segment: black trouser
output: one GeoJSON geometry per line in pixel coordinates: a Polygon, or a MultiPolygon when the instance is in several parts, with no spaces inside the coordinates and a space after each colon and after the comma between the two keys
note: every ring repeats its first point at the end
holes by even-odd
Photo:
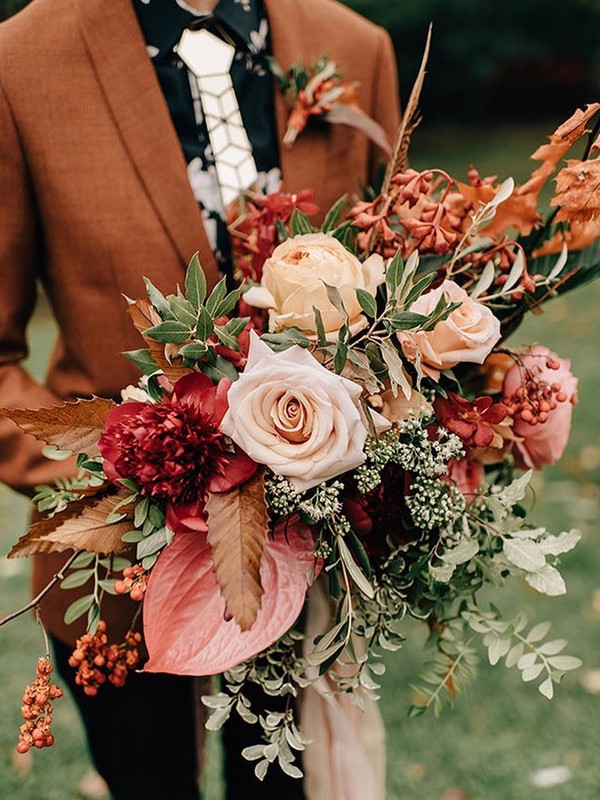
{"type": "MultiPolygon", "coordinates": [[[[194,691],[193,678],[163,674],[131,673],[124,687],[116,688],[109,683],[102,686],[97,697],[88,697],[74,681],[75,671],[67,663],[73,649],[52,637],[56,669],[69,688],[78,706],[86,731],[89,747],[94,765],[109,787],[114,800],[130,800],[135,797],[145,797],[151,800],[197,800],[199,796],[196,781],[197,769],[196,722],[195,705],[199,700],[194,691]]],[[[243,747],[257,743],[258,725],[249,726],[235,712],[224,729],[226,800],[280,800],[304,800],[302,782],[284,775],[276,764],[271,767],[264,782],[258,781],[253,774],[254,765],[241,757],[243,747]]],[[[251,700],[270,710],[279,710],[278,699],[267,697],[256,687],[251,700]]]]}

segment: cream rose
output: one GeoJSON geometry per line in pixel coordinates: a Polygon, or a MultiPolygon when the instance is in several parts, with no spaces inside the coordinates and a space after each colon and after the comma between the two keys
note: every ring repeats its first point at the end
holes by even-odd
{"type": "Polygon", "coordinates": [[[385,266],[381,256],[375,254],[362,263],[336,239],[323,233],[317,233],[293,237],[279,245],[264,265],[261,285],[249,289],[244,295],[244,300],[251,306],[270,309],[270,329],[275,330],[296,327],[308,333],[316,333],[313,306],[321,311],[326,333],[336,335],[343,323],[343,318],[329,300],[324,282],[337,288],[348,314],[352,332],[356,332],[366,325],[366,321],[356,297],[356,288],[364,289],[375,297],[378,287],[384,280],[385,266]]]}
{"type": "MultiPolygon", "coordinates": [[[[361,388],[356,384],[324,368],[306,350],[296,347],[275,354],[256,334],[252,334],[247,366],[239,379],[230,388],[228,394],[229,409],[221,423],[221,430],[256,462],[267,465],[274,473],[286,477],[298,491],[305,491],[325,481],[359,466],[365,459],[363,448],[368,432],[368,424],[360,406],[361,388]]],[[[389,429],[390,423],[374,411],[370,413],[379,432],[389,429]]]]}
{"type": "Polygon", "coordinates": [[[445,321],[439,322],[432,331],[420,331],[414,334],[402,332],[398,334],[404,353],[409,360],[416,361],[417,352],[420,354],[424,372],[434,378],[438,378],[442,370],[452,368],[461,362],[482,364],[500,338],[500,322],[485,305],[471,298],[466,291],[452,281],[444,281],[438,288],[423,295],[411,305],[410,311],[428,316],[433,312],[443,295],[448,301],[461,304],[445,321]]]}

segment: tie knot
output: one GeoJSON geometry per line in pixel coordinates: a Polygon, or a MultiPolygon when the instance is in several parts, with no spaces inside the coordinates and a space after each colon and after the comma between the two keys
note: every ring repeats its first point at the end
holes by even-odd
{"type": "Polygon", "coordinates": [[[178,55],[190,71],[199,78],[219,75],[228,74],[235,56],[235,47],[205,28],[198,30],[186,29],[176,47],[176,51],[178,55]]]}

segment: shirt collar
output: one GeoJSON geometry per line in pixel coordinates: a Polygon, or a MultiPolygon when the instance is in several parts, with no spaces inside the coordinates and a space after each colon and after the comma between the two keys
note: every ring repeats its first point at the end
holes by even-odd
{"type": "Polygon", "coordinates": [[[154,61],[159,61],[171,52],[174,46],[179,40],[185,28],[197,21],[212,16],[230,32],[238,42],[247,48],[252,48],[252,33],[259,30],[261,21],[264,16],[261,0],[220,0],[211,15],[198,14],[185,4],[185,0],[134,0],[134,5],[149,52],[154,61]]]}

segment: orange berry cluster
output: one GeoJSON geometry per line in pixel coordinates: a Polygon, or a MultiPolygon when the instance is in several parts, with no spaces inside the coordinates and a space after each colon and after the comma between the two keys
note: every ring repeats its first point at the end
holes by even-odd
{"type": "Polygon", "coordinates": [[[39,658],[36,670],[36,680],[27,685],[23,697],[22,715],[25,722],[20,728],[19,740],[15,750],[21,754],[27,753],[32,746],[39,749],[50,746],[55,742],[50,727],[52,720],[52,706],[50,701],[63,697],[63,691],[58,686],[50,683],[50,678],[53,668],[48,657],[39,658]]]}
{"type": "Polygon", "coordinates": [[[138,665],[139,657],[138,646],[142,638],[140,633],[128,632],[123,643],[119,644],[108,644],[107,627],[105,621],[99,621],[96,634],[86,633],[76,641],[76,647],[69,660],[69,665],[78,670],[74,681],[82,687],[85,694],[89,696],[97,695],[99,687],[108,680],[116,687],[120,687],[124,685],[129,671],[134,669],[138,665]]]}
{"type": "MultiPolygon", "coordinates": [[[[556,409],[558,403],[565,402],[568,398],[558,382],[550,384],[527,373],[523,385],[518,387],[510,398],[504,397],[503,402],[507,406],[509,416],[534,426],[545,423],[548,419],[550,412],[556,409]]],[[[559,370],[561,365],[558,361],[548,360],[546,364],[546,368],[554,371],[559,370]]]]}
{"type": "Polygon", "coordinates": [[[116,582],[114,588],[115,592],[120,595],[129,593],[131,600],[138,602],[143,600],[148,581],[148,575],[140,564],[128,567],[123,570],[123,579],[116,582]]]}

